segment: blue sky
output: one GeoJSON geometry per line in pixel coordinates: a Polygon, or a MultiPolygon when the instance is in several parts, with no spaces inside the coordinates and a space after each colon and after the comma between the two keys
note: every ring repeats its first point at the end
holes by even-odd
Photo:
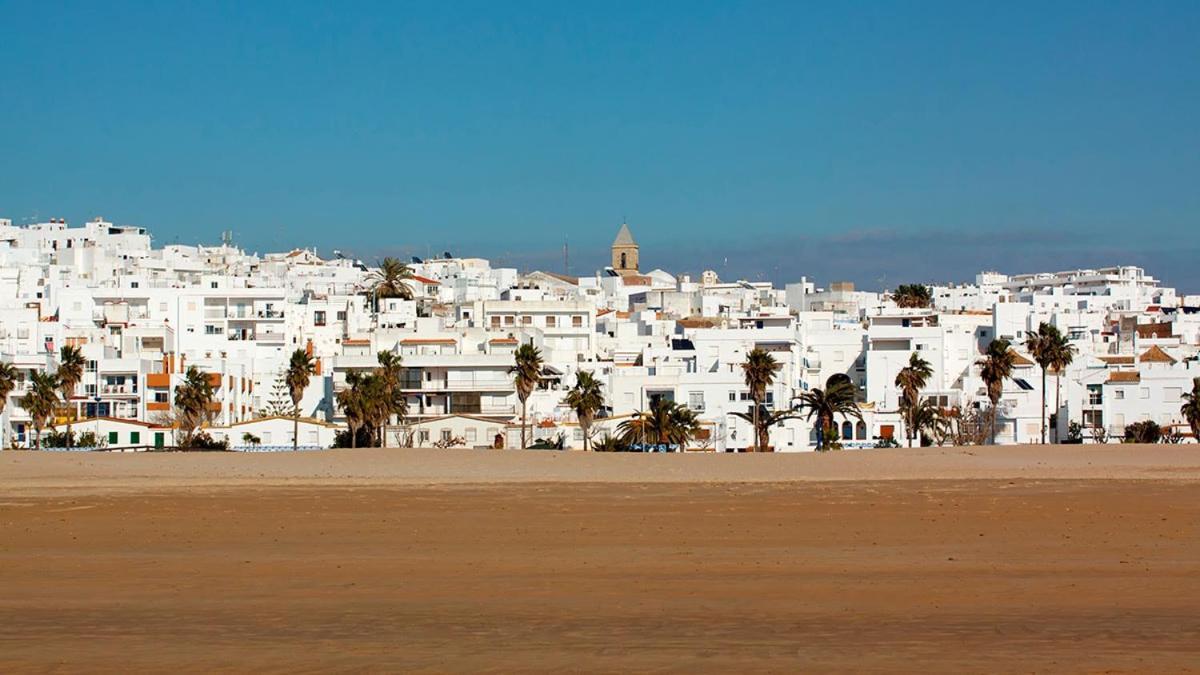
{"type": "Polygon", "coordinates": [[[0,0],[0,217],[66,217],[75,223],[95,215],[152,228],[159,243],[213,241],[227,228],[251,251],[310,245],[364,256],[447,250],[560,271],[563,240],[570,242],[573,273],[600,266],[622,217],[628,218],[647,265],[685,271],[712,267],[728,277],[850,279],[866,286],[966,278],[983,266],[1009,272],[1133,262],[1186,289],[1200,293],[1200,2],[911,3],[687,2],[309,2],[29,3],[0,0]]]}

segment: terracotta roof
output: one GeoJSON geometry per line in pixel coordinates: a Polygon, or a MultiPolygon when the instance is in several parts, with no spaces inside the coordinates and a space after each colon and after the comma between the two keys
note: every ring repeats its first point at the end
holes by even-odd
{"type": "Polygon", "coordinates": [[[425,277],[417,275],[413,275],[411,278],[412,280],[420,282],[424,284],[431,284],[440,285],[439,281],[425,277]]]}
{"type": "Polygon", "coordinates": [[[1097,356],[1098,359],[1110,365],[1134,365],[1134,356],[1097,356]]]}
{"type": "Polygon", "coordinates": [[[370,339],[344,339],[342,342],[343,345],[356,346],[364,346],[370,344],[370,339]]]}
{"type": "Polygon", "coordinates": [[[1141,362],[1162,363],[1175,364],[1176,360],[1159,347],[1160,346],[1154,345],[1140,356],[1141,362]]]}
{"type": "Polygon", "coordinates": [[[604,316],[615,311],[612,309],[605,309],[598,312],[597,312],[596,316],[599,317],[604,316]]]}
{"type": "Polygon", "coordinates": [[[452,338],[407,338],[400,341],[401,344],[456,344],[456,340],[452,338]]]}
{"type": "Polygon", "coordinates": [[[691,317],[687,318],[676,320],[677,325],[683,328],[710,328],[718,326],[721,323],[717,319],[706,317],[691,317]]]}
{"type": "Polygon", "coordinates": [[[1014,355],[1014,366],[1031,366],[1036,365],[1035,362],[1024,356],[1014,350],[1010,349],[1010,353],[1014,355]]]}
{"type": "Polygon", "coordinates": [[[515,338],[495,338],[488,341],[493,344],[517,344],[518,340],[515,338]]]}
{"type": "Polygon", "coordinates": [[[623,277],[624,283],[627,286],[647,286],[651,285],[651,281],[650,277],[638,275],[628,275],[623,277]]]}
{"type": "Polygon", "coordinates": [[[1140,382],[1140,374],[1136,372],[1120,371],[1115,371],[1110,373],[1107,383],[1136,383],[1140,382]]]}
{"type": "Polygon", "coordinates": [[[1135,327],[1138,336],[1142,338],[1167,338],[1172,337],[1171,332],[1171,323],[1156,323],[1154,324],[1140,324],[1135,327]]]}

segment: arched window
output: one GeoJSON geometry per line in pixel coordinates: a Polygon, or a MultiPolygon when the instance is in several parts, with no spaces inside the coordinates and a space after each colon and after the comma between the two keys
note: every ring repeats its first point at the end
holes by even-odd
{"type": "Polygon", "coordinates": [[[859,421],[856,425],[856,434],[855,436],[857,440],[866,440],[867,436],[867,431],[865,423],[863,421],[859,421]]]}
{"type": "Polygon", "coordinates": [[[853,440],[853,424],[847,420],[843,422],[841,430],[841,438],[844,440],[853,440]]]}
{"type": "Polygon", "coordinates": [[[621,269],[627,269],[627,255],[624,251],[620,255],[620,265],[619,265],[621,269]]]}

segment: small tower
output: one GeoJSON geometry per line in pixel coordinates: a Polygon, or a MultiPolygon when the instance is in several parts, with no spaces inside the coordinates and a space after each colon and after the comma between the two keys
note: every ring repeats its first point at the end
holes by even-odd
{"type": "Polygon", "coordinates": [[[633,238],[627,225],[623,223],[612,245],[612,268],[621,275],[638,275],[639,257],[639,247],[633,238]]]}

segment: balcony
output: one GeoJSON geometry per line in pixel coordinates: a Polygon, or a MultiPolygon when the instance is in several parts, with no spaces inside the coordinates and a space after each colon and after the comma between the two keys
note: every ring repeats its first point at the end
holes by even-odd
{"type": "Polygon", "coordinates": [[[138,396],[137,388],[127,384],[125,385],[103,385],[100,389],[100,394],[108,396],[138,396]]]}
{"type": "Polygon", "coordinates": [[[166,373],[150,373],[146,377],[147,386],[153,388],[168,388],[170,385],[170,374],[166,373]]]}

